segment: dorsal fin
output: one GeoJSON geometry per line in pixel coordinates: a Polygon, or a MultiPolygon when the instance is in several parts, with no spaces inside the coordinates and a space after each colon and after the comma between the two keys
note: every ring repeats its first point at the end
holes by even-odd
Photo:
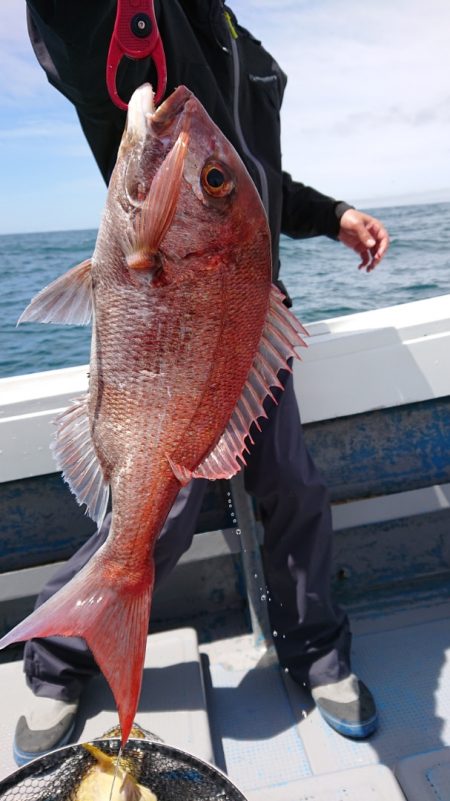
{"type": "Polygon", "coordinates": [[[33,298],[20,317],[17,324],[24,322],[35,322],[82,325],[87,325],[91,321],[92,313],[92,295],[91,260],[87,259],[58,278],[43,289],[33,298]]]}
{"type": "Polygon", "coordinates": [[[63,471],[63,477],[76,497],[80,505],[86,504],[88,514],[100,527],[106,513],[109,495],[109,487],[104,477],[100,463],[94,449],[90,429],[88,411],[88,394],[76,400],[62,413],[56,417],[55,421],[57,432],[52,448],[58,468],[63,471]]]}
{"type": "Polygon", "coordinates": [[[251,440],[249,432],[253,422],[260,429],[258,418],[267,417],[263,407],[263,402],[268,395],[273,398],[271,387],[282,387],[277,374],[282,369],[291,370],[287,361],[293,357],[300,358],[294,348],[307,345],[300,335],[307,333],[302,325],[283,303],[284,297],[277,287],[272,286],[268,311],[259,346],[242,392],[226,428],[215,447],[194,471],[176,463],[168,457],[172,470],[179,481],[184,485],[193,478],[205,478],[209,479],[230,478],[234,475],[246,464],[244,454],[249,451],[245,441],[247,437],[251,440]]]}

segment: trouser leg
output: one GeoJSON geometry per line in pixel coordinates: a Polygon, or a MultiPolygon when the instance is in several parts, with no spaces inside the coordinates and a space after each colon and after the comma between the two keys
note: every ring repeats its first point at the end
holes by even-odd
{"type": "Polygon", "coordinates": [[[253,432],[255,443],[251,450],[245,475],[245,487],[258,501],[264,527],[263,559],[269,597],[268,608],[271,625],[276,634],[274,641],[281,664],[288,669],[295,680],[313,687],[345,678],[350,672],[350,634],[348,620],[343,611],[333,604],[331,597],[332,532],[331,515],[327,489],[306,447],[294,392],[292,376],[282,373],[286,383],[285,391],[278,393],[279,405],[265,401],[269,418],[262,423],[262,432],[253,432]]]}
{"type": "MultiPolygon", "coordinates": [[[[71,701],[78,697],[89,678],[99,672],[90,650],[82,638],[51,637],[31,640],[26,644],[24,654],[24,668],[28,682],[36,694],[67,701],[71,701]]],[[[181,556],[190,546],[207,484],[206,480],[198,479],[181,489],[164,525],[155,548],[155,589],[171,571],[181,556]]],[[[39,606],[70,580],[89,560],[108,537],[111,515],[107,515],[102,526],[54,575],[42,590],[35,604],[39,606]]]]}

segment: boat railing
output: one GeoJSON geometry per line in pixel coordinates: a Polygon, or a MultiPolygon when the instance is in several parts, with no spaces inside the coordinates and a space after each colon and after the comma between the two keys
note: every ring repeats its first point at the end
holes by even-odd
{"type": "MultiPolygon", "coordinates": [[[[330,488],[336,534],[335,584],[343,600],[357,597],[370,586],[383,588],[405,578],[405,546],[422,554],[407,570],[409,580],[442,573],[443,557],[436,545],[448,521],[450,502],[450,373],[448,362],[450,347],[450,295],[310,324],[309,348],[300,350],[301,361],[295,364],[294,380],[308,445],[330,488]],[[397,544],[390,549],[390,560],[387,566],[385,542],[394,532],[397,544]]],[[[0,573],[0,602],[7,618],[22,605],[31,604],[38,585],[58,562],[69,557],[94,529],[55,470],[49,447],[54,416],[87,388],[87,366],[0,379],[0,573]]],[[[258,572],[260,528],[239,481],[232,486],[237,525],[231,520],[227,502],[228,484],[213,481],[203,507],[194,546],[178,566],[200,611],[206,599],[198,595],[202,582],[192,576],[204,562],[208,605],[246,604],[241,578],[258,572]],[[236,527],[251,533],[250,543],[236,536],[236,527]],[[210,564],[215,560],[221,569],[211,573],[210,564]],[[232,562],[233,579],[225,575],[232,562]],[[233,585],[233,598],[226,594],[233,585]]],[[[248,601],[256,637],[268,637],[259,587],[248,601]]],[[[170,588],[161,595],[169,616],[179,614],[175,590],[170,588]]],[[[249,595],[255,582],[246,582],[249,595]]]]}

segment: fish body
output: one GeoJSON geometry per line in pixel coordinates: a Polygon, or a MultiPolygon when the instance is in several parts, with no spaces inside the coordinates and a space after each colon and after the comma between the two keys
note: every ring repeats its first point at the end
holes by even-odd
{"type": "Polygon", "coordinates": [[[233,476],[245,462],[246,440],[251,424],[264,414],[262,403],[272,386],[281,386],[276,373],[285,366],[301,342],[302,327],[283,305],[281,294],[271,284],[270,234],[266,216],[255,186],[236,152],[189,90],[181,86],[155,111],[150,86],[146,85],[137,90],[130,101],[128,117],[92,259],[71,270],[39,293],[22,315],[21,321],[87,323],[91,318],[93,327],[88,396],[78,400],[57,420],[55,458],[74,493],[100,525],[111,490],[113,519],[107,541],[75,578],[0,641],[1,648],[15,641],[58,634],[84,637],[112,689],[119,711],[123,745],[129,736],[139,698],[154,576],[153,548],[180,486],[197,476],[212,479],[233,476]]]}

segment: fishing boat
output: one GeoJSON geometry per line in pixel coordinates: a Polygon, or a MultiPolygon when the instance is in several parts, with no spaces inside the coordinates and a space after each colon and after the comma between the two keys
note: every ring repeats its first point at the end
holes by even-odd
{"type": "MultiPolygon", "coordinates": [[[[193,544],[154,599],[143,686],[137,722],[167,743],[223,770],[249,801],[418,801],[450,799],[450,379],[450,295],[309,324],[309,347],[295,366],[295,384],[308,445],[331,490],[335,535],[334,586],[336,597],[350,615],[353,633],[353,666],[374,692],[380,717],[379,731],[367,741],[353,741],[336,734],[322,719],[308,697],[278,665],[272,643],[283,633],[270,631],[260,553],[261,527],[240,479],[211,483],[193,544]]],[[[53,417],[87,387],[87,366],[5,378],[0,381],[0,507],[1,511],[0,598],[1,634],[29,613],[37,593],[59,561],[67,559],[94,529],[56,472],[49,449],[53,417]]],[[[0,780],[14,771],[12,740],[24,686],[19,647],[2,655],[0,670],[1,723],[0,780]]],[[[79,743],[99,737],[118,721],[115,704],[101,675],[85,691],[75,735],[79,743]]]]}

